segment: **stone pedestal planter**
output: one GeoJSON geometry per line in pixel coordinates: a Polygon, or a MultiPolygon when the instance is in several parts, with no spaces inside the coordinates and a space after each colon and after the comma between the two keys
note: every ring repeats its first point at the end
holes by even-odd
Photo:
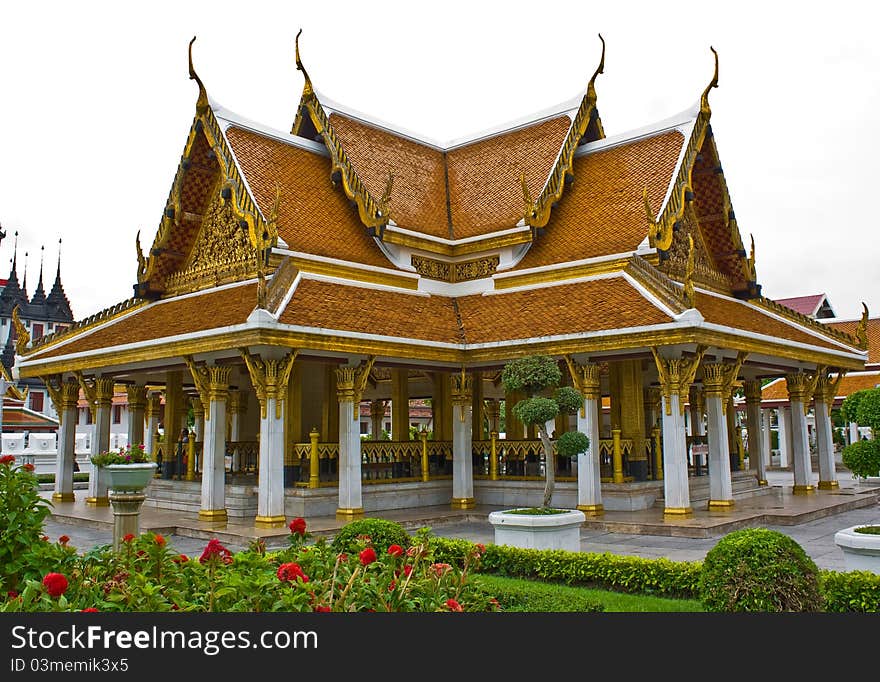
{"type": "Polygon", "coordinates": [[[114,551],[120,551],[125,536],[130,534],[136,537],[140,534],[139,523],[140,509],[146,498],[144,491],[153,479],[157,465],[153,462],[129,464],[109,465],[100,468],[106,477],[110,503],[114,517],[113,546],[114,551]]]}
{"type": "Polygon", "coordinates": [[[578,510],[569,510],[554,514],[532,514],[513,513],[509,510],[490,512],[489,519],[494,528],[496,545],[506,545],[530,549],[559,549],[571,551],[580,551],[580,528],[586,518],[585,514],[578,510]]]}
{"type": "Polygon", "coordinates": [[[145,463],[123,464],[111,464],[100,468],[102,474],[105,478],[109,490],[120,492],[142,492],[154,477],[157,465],[154,461],[145,463]]]}
{"type": "Polygon", "coordinates": [[[858,570],[867,571],[880,575],[880,535],[874,534],[859,533],[854,530],[860,526],[854,526],[838,531],[835,535],[835,542],[842,551],[844,555],[845,566],[848,571],[858,570]]]}

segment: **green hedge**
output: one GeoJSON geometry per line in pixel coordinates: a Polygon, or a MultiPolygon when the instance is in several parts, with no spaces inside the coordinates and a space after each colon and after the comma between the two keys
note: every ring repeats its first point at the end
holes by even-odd
{"type": "Polygon", "coordinates": [[[500,578],[481,574],[471,581],[484,592],[493,596],[498,602],[502,612],[601,612],[605,610],[603,604],[572,589],[559,588],[559,586],[540,582],[531,582],[527,584],[512,584],[500,578]]]}
{"type": "MultiPolygon", "coordinates": [[[[537,550],[495,545],[487,545],[480,564],[480,572],[597,587],[625,592],[674,597],[698,598],[701,562],[677,562],[665,559],[646,559],[637,557],[555,550],[537,550]]],[[[432,538],[431,545],[436,560],[459,565],[473,543],[465,540],[441,538],[432,538]]]]}
{"type": "MultiPolygon", "coordinates": [[[[37,474],[36,476],[39,483],[55,483],[55,473],[46,473],[44,474],[37,474]]],[[[88,482],[89,478],[89,473],[83,472],[73,473],[73,482],[88,482]]]]}
{"type": "Polygon", "coordinates": [[[829,612],[854,612],[871,613],[880,611],[880,575],[865,571],[836,572],[832,571],[819,571],[820,590],[824,598],[824,611],[829,612]]]}
{"type": "MultiPolygon", "coordinates": [[[[593,553],[571,552],[556,550],[532,550],[489,544],[482,558],[478,572],[544,580],[551,582],[581,585],[630,593],[637,593],[668,597],[698,599],[702,562],[677,562],[661,558],[654,559],[593,553]]],[[[820,591],[824,599],[824,610],[828,612],[880,612],[880,575],[862,571],[845,572],[819,571],[820,591]]],[[[460,566],[473,543],[467,540],[443,538],[431,536],[431,547],[435,560],[460,566]]]]}

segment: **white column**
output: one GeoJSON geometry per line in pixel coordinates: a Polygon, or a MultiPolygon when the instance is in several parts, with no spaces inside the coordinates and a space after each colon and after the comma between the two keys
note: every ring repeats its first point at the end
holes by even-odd
{"type": "MultiPolygon", "coordinates": [[[[244,397],[241,391],[230,391],[227,407],[230,417],[230,442],[237,443],[240,439],[240,433],[241,415],[244,409],[243,401],[244,397]]],[[[240,455],[240,450],[236,445],[232,454],[231,473],[239,473],[241,468],[240,455]]]]}
{"type": "Polygon", "coordinates": [[[767,468],[771,463],[771,427],[772,409],[761,409],[762,417],[762,446],[763,460],[767,468]]]}
{"type": "Polygon", "coordinates": [[[587,452],[578,455],[578,501],[577,508],[589,516],[601,515],[605,509],[602,500],[599,449],[600,445],[598,404],[600,400],[596,394],[585,392],[582,410],[577,413],[577,429],[589,438],[589,447],[587,452]]]}
{"type": "MultiPolygon", "coordinates": [[[[100,377],[95,379],[95,391],[97,402],[95,429],[96,453],[102,453],[110,450],[110,437],[112,401],[115,383],[112,378],[100,377]]],[[[88,495],[86,499],[86,504],[92,506],[109,506],[107,483],[100,469],[93,467],[89,480],[88,495]]]]}
{"type": "Polygon", "coordinates": [[[473,481],[472,444],[472,376],[463,373],[452,375],[451,388],[453,411],[453,485],[451,507],[457,509],[469,509],[475,506],[473,481]]]}
{"type": "MultiPolygon", "coordinates": [[[[203,433],[203,456],[202,467],[200,519],[211,521],[227,521],[227,513],[225,502],[225,449],[226,427],[226,404],[231,366],[207,367],[210,384],[207,397],[208,403],[203,433]]],[[[281,515],[284,516],[283,490],[282,488],[281,515]]],[[[270,517],[274,510],[266,508],[270,517]]],[[[282,423],[282,449],[283,447],[283,421],[282,423]]],[[[272,491],[266,497],[272,499],[272,491]]],[[[280,476],[283,484],[283,469],[280,476]]],[[[284,457],[278,457],[283,462],[284,457]]]]}
{"type": "Polygon", "coordinates": [[[759,485],[767,485],[766,466],[766,454],[764,450],[765,441],[762,428],[761,391],[761,382],[757,380],[744,381],[744,387],[746,402],[746,413],[748,437],[748,444],[750,467],[756,474],[759,485]]]}
{"type": "Polygon", "coordinates": [[[794,483],[793,492],[797,494],[805,494],[813,492],[812,476],[805,409],[805,401],[809,401],[810,376],[798,373],[786,375],[789,396],[791,427],[791,440],[792,446],[791,455],[794,474],[794,483]]]}
{"type": "MultiPolygon", "coordinates": [[[[58,393],[58,402],[55,406],[61,420],[57,450],[58,456],[56,461],[55,486],[52,498],[53,502],[74,502],[73,483],[73,475],[75,452],[75,436],[77,416],[77,404],[79,392],[79,384],[71,379],[62,384],[58,393]]],[[[93,473],[97,468],[90,464],[93,473]]]]}
{"type": "Polygon", "coordinates": [[[680,396],[674,392],[670,396],[663,395],[663,414],[662,418],[665,515],[684,516],[692,513],[689,495],[686,434],[683,413],[679,406],[680,396]]]}
{"type": "Polygon", "coordinates": [[[814,410],[816,430],[819,476],[818,489],[830,490],[838,488],[839,484],[836,477],[833,437],[832,432],[833,428],[830,418],[830,406],[834,398],[836,383],[826,376],[821,376],[817,384],[814,396],[814,410]]]}
{"type": "Polygon", "coordinates": [[[710,490],[709,509],[716,510],[723,510],[731,508],[734,504],[732,493],[732,487],[730,467],[729,436],[726,416],[723,404],[724,400],[720,392],[713,392],[707,387],[705,392],[709,454],[709,468],[710,490]]]}
{"type": "Polygon", "coordinates": [[[128,442],[129,446],[134,447],[141,444],[145,445],[145,451],[150,452],[146,447],[144,435],[144,422],[146,403],[146,388],[141,385],[127,385],[126,389],[128,404],[128,442]]]}
{"type": "Polygon", "coordinates": [[[258,494],[258,506],[255,525],[259,527],[276,527],[283,526],[285,521],[283,475],[284,423],[283,415],[276,408],[279,398],[268,396],[265,400],[265,414],[261,416],[260,425],[258,494]]]}
{"type": "Polygon", "coordinates": [[[363,514],[362,485],[362,469],[361,442],[359,430],[359,403],[355,403],[352,397],[343,393],[343,386],[347,384],[344,378],[337,375],[337,388],[339,392],[339,424],[338,501],[337,516],[355,518],[363,514]]]}
{"type": "Polygon", "coordinates": [[[848,427],[849,444],[856,442],[860,439],[858,428],[858,424],[855,422],[849,422],[848,427]]]}
{"type": "Polygon", "coordinates": [[[159,418],[161,407],[161,396],[157,393],[150,393],[147,398],[147,413],[144,437],[145,450],[155,462],[157,446],[156,438],[158,430],[159,418]]]}
{"type": "Polygon", "coordinates": [[[789,403],[778,408],[778,440],[780,455],[780,467],[786,468],[790,465],[792,455],[791,408],[789,403]]]}

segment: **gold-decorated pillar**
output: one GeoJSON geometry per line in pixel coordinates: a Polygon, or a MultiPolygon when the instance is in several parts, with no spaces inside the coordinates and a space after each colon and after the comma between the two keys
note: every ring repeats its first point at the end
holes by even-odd
{"type": "Polygon", "coordinates": [[[231,444],[232,454],[231,473],[240,473],[242,468],[240,447],[237,445],[240,441],[241,437],[241,419],[244,412],[244,394],[239,390],[233,390],[228,393],[226,409],[229,417],[229,440],[231,444]]]}
{"type": "Polygon", "coordinates": [[[228,518],[225,501],[226,408],[231,370],[231,366],[210,366],[203,369],[199,383],[203,402],[207,402],[204,425],[202,459],[201,500],[199,515],[200,520],[225,522],[228,518]]]}
{"type": "Polygon", "coordinates": [[[339,410],[338,425],[339,451],[338,474],[338,506],[336,512],[337,518],[352,519],[363,515],[361,449],[361,442],[359,430],[359,414],[358,407],[373,364],[372,356],[365,364],[343,366],[336,370],[336,382],[339,410]]]}
{"type": "MultiPolygon", "coordinates": [[[[74,502],[73,481],[75,454],[75,435],[80,387],[78,382],[72,377],[62,383],[59,375],[56,381],[49,379],[43,379],[60,420],[58,444],[58,456],[56,461],[55,484],[52,502],[74,502]]],[[[90,465],[93,472],[97,469],[90,465]]]]}
{"type": "Polygon", "coordinates": [[[600,444],[599,427],[601,395],[600,386],[600,369],[598,364],[589,362],[579,364],[569,357],[566,358],[574,388],[580,392],[583,401],[580,409],[577,413],[577,430],[586,435],[589,440],[587,452],[579,453],[577,457],[578,509],[588,516],[600,516],[605,512],[602,498],[599,450],[600,444]]]}
{"type": "Polygon", "coordinates": [[[647,459],[645,441],[644,391],[642,377],[642,360],[625,360],[609,364],[614,370],[611,377],[616,389],[617,405],[615,409],[615,394],[612,395],[612,428],[614,428],[614,418],[618,420],[618,427],[622,433],[622,438],[631,440],[633,444],[629,462],[630,473],[637,480],[641,481],[647,479],[647,459]]]}
{"type": "MultiPolygon", "coordinates": [[[[165,401],[165,406],[163,422],[164,428],[163,466],[170,464],[171,468],[175,468],[176,446],[182,428],[181,411],[183,401],[182,386],[182,371],[177,370],[166,372],[165,401]]],[[[176,471],[175,475],[179,476],[181,472],[176,471]]]]}
{"type": "Polygon", "coordinates": [[[676,349],[662,349],[653,347],[652,351],[657,369],[662,397],[662,427],[665,516],[676,517],[690,516],[693,512],[690,502],[688,471],[686,433],[684,419],[684,409],[687,395],[706,348],[700,346],[694,355],[685,357],[676,349]]]}
{"type": "Polygon", "coordinates": [[[147,393],[145,385],[126,385],[128,412],[128,442],[131,447],[135,447],[139,445],[145,445],[144,430],[145,432],[145,413],[147,401],[147,393]]]}
{"type": "Polygon", "coordinates": [[[289,377],[299,351],[289,352],[279,358],[253,356],[243,348],[240,353],[245,362],[260,405],[261,415],[260,422],[259,463],[257,513],[254,526],[262,528],[280,527],[285,524],[284,486],[283,470],[284,464],[284,403],[287,397],[289,377]]]}
{"type": "Polygon", "coordinates": [[[786,375],[786,381],[789,397],[791,425],[792,462],[794,473],[794,480],[793,493],[798,494],[808,494],[813,493],[815,489],[812,483],[812,471],[808,441],[806,415],[817,381],[817,376],[804,373],[791,373],[786,375]]]}
{"type": "Polygon", "coordinates": [[[463,371],[452,375],[451,397],[453,408],[453,487],[451,505],[453,509],[466,509],[475,507],[473,483],[472,444],[472,376],[463,371]]]}
{"type": "Polygon", "coordinates": [[[731,475],[729,438],[728,433],[728,393],[739,367],[727,362],[703,362],[703,384],[706,406],[708,443],[709,447],[709,467],[710,489],[709,509],[717,511],[728,510],[734,506],[731,475]]]}
{"type": "Polygon", "coordinates": [[[386,401],[382,400],[372,400],[370,404],[371,426],[371,435],[373,441],[377,441],[382,440],[382,425],[386,410],[386,401]]]}
{"type": "Polygon", "coordinates": [[[836,469],[834,457],[833,428],[830,417],[830,410],[833,403],[840,379],[840,375],[835,377],[822,371],[819,376],[814,393],[814,411],[816,427],[817,449],[819,472],[818,489],[823,490],[832,490],[838,488],[839,484],[836,477],[836,469]]]}
{"type": "Polygon", "coordinates": [[[500,429],[500,401],[496,399],[487,399],[485,402],[486,413],[490,432],[494,431],[497,435],[500,429]]]}
{"type": "MultiPolygon", "coordinates": [[[[94,393],[96,408],[96,424],[95,429],[97,448],[98,453],[109,451],[110,445],[111,414],[115,383],[112,377],[97,377],[90,386],[94,393]]],[[[85,504],[92,506],[109,506],[107,483],[101,469],[93,467],[89,482],[88,496],[85,504]]],[[[81,383],[86,383],[84,379],[81,383]]]]}
{"type": "Polygon", "coordinates": [[[761,380],[746,380],[743,384],[746,406],[746,419],[750,468],[756,475],[759,485],[768,485],[766,470],[767,455],[764,451],[765,440],[763,436],[761,403],[762,395],[761,380]]]}
{"type": "Polygon", "coordinates": [[[473,441],[482,441],[487,439],[487,432],[484,426],[484,417],[485,411],[482,372],[474,371],[472,374],[472,410],[473,441]]]}
{"type": "Polygon", "coordinates": [[[409,373],[408,369],[394,368],[391,371],[392,403],[391,409],[392,425],[392,441],[410,441],[409,423],[409,373]]]}
{"type": "Polygon", "coordinates": [[[150,392],[147,398],[146,403],[145,417],[146,423],[145,427],[144,440],[145,449],[152,461],[156,461],[158,445],[157,439],[159,422],[162,408],[161,401],[161,395],[157,392],[150,392]]]}

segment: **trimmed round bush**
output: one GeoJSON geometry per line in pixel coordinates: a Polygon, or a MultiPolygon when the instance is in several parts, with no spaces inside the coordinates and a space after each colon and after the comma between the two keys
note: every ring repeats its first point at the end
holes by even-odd
{"type": "Polygon", "coordinates": [[[844,465],[856,476],[863,478],[880,475],[880,440],[858,440],[842,449],[842,460],[844,465]]]}
{"type": "Polygon", "coordinates": [[[787,535],[772,530],[756,528],[735,531],[725,536],[707,554],[702,567],[699,584],[700,596],[705,609],[711,612],[814,612],[822,610],[822,599],[819,587],[819,570],[799,544],[787,535]]]}
{"type": "Polygon", "coordinates": [[[411,538],[404,528],[398,523],[383,519],[373,518],[357,519],[347,524],[337,533],[332,542],[332,547],[336,550],[342,552],[355,552],[364,548],[364,541],[359,536],[369,536],[372,547],[378,552],[386,552],[389,546],[395,544],[399,545],[403,548],[409,547],[411,543],[411,538]]]}

